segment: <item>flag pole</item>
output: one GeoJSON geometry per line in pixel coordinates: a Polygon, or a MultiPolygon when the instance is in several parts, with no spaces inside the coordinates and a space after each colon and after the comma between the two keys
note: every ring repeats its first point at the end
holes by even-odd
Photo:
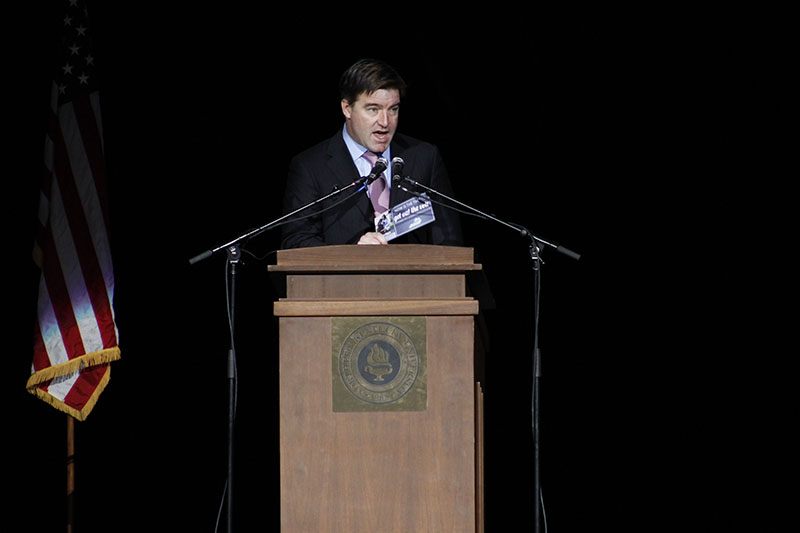
{"type": "Polygon", "coordinates": [[[73,416],[67,415],[67,454],[66,458],[67,474],[67,533],[73,533],[74,509],[75,470],[75,448],[74,433],[75,429],[73,416]]]}

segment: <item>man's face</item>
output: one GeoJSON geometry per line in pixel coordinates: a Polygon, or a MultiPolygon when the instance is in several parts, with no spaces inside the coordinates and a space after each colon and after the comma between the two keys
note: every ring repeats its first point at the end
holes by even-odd
{"type": "Polygon", "coordinates": [[[399,91],[395,89],[380,89],[371,94],[362,93],[357,97],[355,102],[349,102],[342,100],[341,105],[349,135],[357,142],[373,152],[381,153],[387,149],[396,131],[398,120],[400,100],[399,91]]]}

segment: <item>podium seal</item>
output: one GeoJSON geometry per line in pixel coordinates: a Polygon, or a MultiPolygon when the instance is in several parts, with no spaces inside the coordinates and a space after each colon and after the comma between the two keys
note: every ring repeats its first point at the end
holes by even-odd
{"type": "Polygon", "coordinates": [[[360,324],[354,326],[342,340],[335,360],[339,383],[352,398],[358,400],[361,406],[353,405],[352,401],[337,401],[334,393],[334,410],[370,410],[382,406],[397,406],[402,408],[390,410],[424,410],[426,402],[419,409],[419,399],[425,400],[425,388],[419,388],[423,365],[423,358],[414,339],[415,330],[418,337],[422,319],[422,337],[424,341],[424,318],[414,317],[409,324],[401,324],[403,317],[393,319],[361,320],[360,324]],[[413,391],[410,399],[406,398],[413,391]]]}

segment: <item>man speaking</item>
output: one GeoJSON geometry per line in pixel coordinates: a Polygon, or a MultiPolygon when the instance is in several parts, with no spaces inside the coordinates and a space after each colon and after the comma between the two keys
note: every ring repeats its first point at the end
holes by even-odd
{"type": "MultiPolygon", "coordinates": [[[[345,120],[344,127],[328,139],[298,154],[291,160],[284,200],[284,212],[288,213],[349,185],[361,177],[369,176],[375,178],[362,192],[351,197],[336,195],[311,209],[297,214],[302,217],[283,226],[281,247],[288,248],[341,244],[389,244],[384,234],[376,230],[375,221],[395,207],[415,199],[415,195],[397,186],[398,177],[407,176],[433,190],[452,197],[452,189],[446,169],[438,149],[432,144],[397,133],[400,106],[407,85],[393,68],[382,61],[365,59],[357,62],[344,72],[340,80],[341,109],[345,120]]],[[[431,222],[410,231],[391,241],[414,244],[462,245],[462,235],[458,214],[450,209],[435,205],[436,209],[431,222]]]]}

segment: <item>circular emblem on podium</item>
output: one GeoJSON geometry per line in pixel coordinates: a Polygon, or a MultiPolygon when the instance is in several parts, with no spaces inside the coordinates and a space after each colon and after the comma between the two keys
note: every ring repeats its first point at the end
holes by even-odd
{"type": "Polygon", "coordinates": [[[371,404],[388,404],[400,400],[413,386],[419,373],[420,357],[410,336],[402,329],[393,324],[385,322],[372,322],[360,326],[349,334],[342,345],[339,355],[339,373],[342,381],[349,392],[358,399],[371,404]]]}

